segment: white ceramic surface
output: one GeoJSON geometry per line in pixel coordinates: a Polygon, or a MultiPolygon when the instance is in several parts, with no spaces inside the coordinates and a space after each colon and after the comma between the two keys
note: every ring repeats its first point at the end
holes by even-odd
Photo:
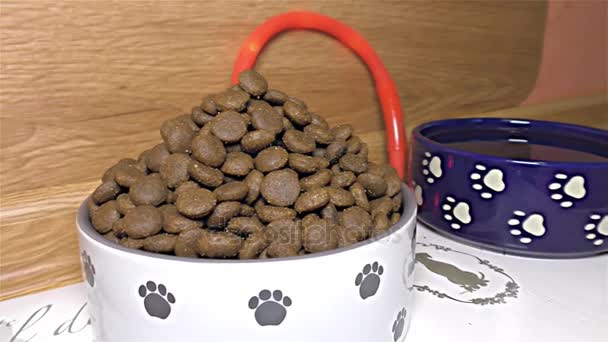
{"type": "Polygon", "coordinates": [[[372,241],[365,241],[348,248],[298,258],[245,261],[192,260],[131,250],[110,243],[96,233],[89,223],[85,204],[80,207],[77,220],[84,271],[88,286],[89,308],[96,342],[236,341],[259,342],[337,342],[403,341],[409,329],[412,309],[416,203],[411,190],[404,188],[404,210],[401,221],[387,232],[372,241]]]}

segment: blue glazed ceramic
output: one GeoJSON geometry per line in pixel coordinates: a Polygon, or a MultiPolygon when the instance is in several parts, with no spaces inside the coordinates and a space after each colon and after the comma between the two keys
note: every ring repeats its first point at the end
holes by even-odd
{"type": "Polygon", "coordinates": [[[608,131],[561,123],[508,119],[475,118],[437,121],[421,125],[414,130],[411,175],[419,207],[419,219],[439,232],[457,240],[501,252],[529,256],[554,258],[582,257],[608,252],[608,131]]]}

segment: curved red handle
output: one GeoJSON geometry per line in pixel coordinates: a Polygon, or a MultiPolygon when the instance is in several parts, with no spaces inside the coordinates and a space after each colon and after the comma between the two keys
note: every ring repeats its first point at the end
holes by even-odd
{"type": "Polygon", "coordinates": [[[348,26],[330,17],[311,12],[298,11],[290,12],[271,18],[257,28],[248,38],[242,46],[234,66],[232,78],[232,83],[237,85],[240,72],[253,68],[257,57],[267,42],[276,35],[286,30],[299,29],[316,30],[332,36],[354,51],[366,64],[374,79],[376,87],[376,91],[381,104],[386,131],[387,147],[390,162],[403,180],[405,172],[406,146],[406,135],[403,122],[403,113],[399,97],[394,83],[380,58],[368,42],[357,32],[348,26]]]}

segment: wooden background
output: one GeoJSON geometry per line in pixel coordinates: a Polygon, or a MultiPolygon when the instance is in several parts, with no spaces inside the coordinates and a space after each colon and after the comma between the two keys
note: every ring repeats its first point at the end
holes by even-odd
{"type": "MultiPolygon", "coordinates": [[[[243,38],[266,18],[288,10],[307,9],[333,16],[358,29],[378,51],[397,83],[407,115],[408,128],[425,121],[452,116],[472,115],[519,105],[533,88],[540,59],[546,4],[541,1],[238,1],[156,1],[74,1],[62,2],[20,1],[0,3],[1,67],[0,71],[1,151],[0,299],[71,283],[80,279],[77,241],[74,222],[77,205],[94,189],[102,172],[119,158],[132,157],[161,140],[158,130],[163,120],[185,112],[199,103],[203,94],[218,92],[228,86],[232,65],[243,38]]],[[[273,86],[305,100],[313,110],[327,117],[330,123],[349,122],[370,145],[375,159],[384,159],[382,124],[372,82],[364,65],[331,38],[313,32],[293,32],[276,38],[264,52],[257,66],[273,86]]],[[[605,107],[592,98],[585,103],[590,111],[605,112],[605,107]]],[[[579,122],[585,119],[566,111],[561,120],[579,122]]],[[[553,112],[540,109],[522,113],[529,118],[553,112]]]]}

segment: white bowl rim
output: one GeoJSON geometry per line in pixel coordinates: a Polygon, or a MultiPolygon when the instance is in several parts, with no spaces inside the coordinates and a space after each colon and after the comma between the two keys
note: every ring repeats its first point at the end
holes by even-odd
{"type": "Polygon", "coordinates": [[[80,233],[84,235],[100,247],[109,249],[127,257],[131,256],[155,259],[161,259],[169,261],[193,263],[230,264],[266,263],[292,261],[296,261],[319,258],[343,253],[382,241],[397,232],[410,226],[411,221],[416,221],[416,213],[417,205],[412,190],[404,184],[402,184],[402,194],[403,198],[402,213],[399,221],[389,229],[376,237],[365,240],[352,245],[324,252],[310,254],[301,256],[261,259],[249,259],[245,260],[235,259],[215,259],[191,258],[168,255],[127,248],[106,239],[92,227],[88,214],[88,210],[86,205],[88,196],[78,209],[76,220],[77,227],[80,233]]]}

